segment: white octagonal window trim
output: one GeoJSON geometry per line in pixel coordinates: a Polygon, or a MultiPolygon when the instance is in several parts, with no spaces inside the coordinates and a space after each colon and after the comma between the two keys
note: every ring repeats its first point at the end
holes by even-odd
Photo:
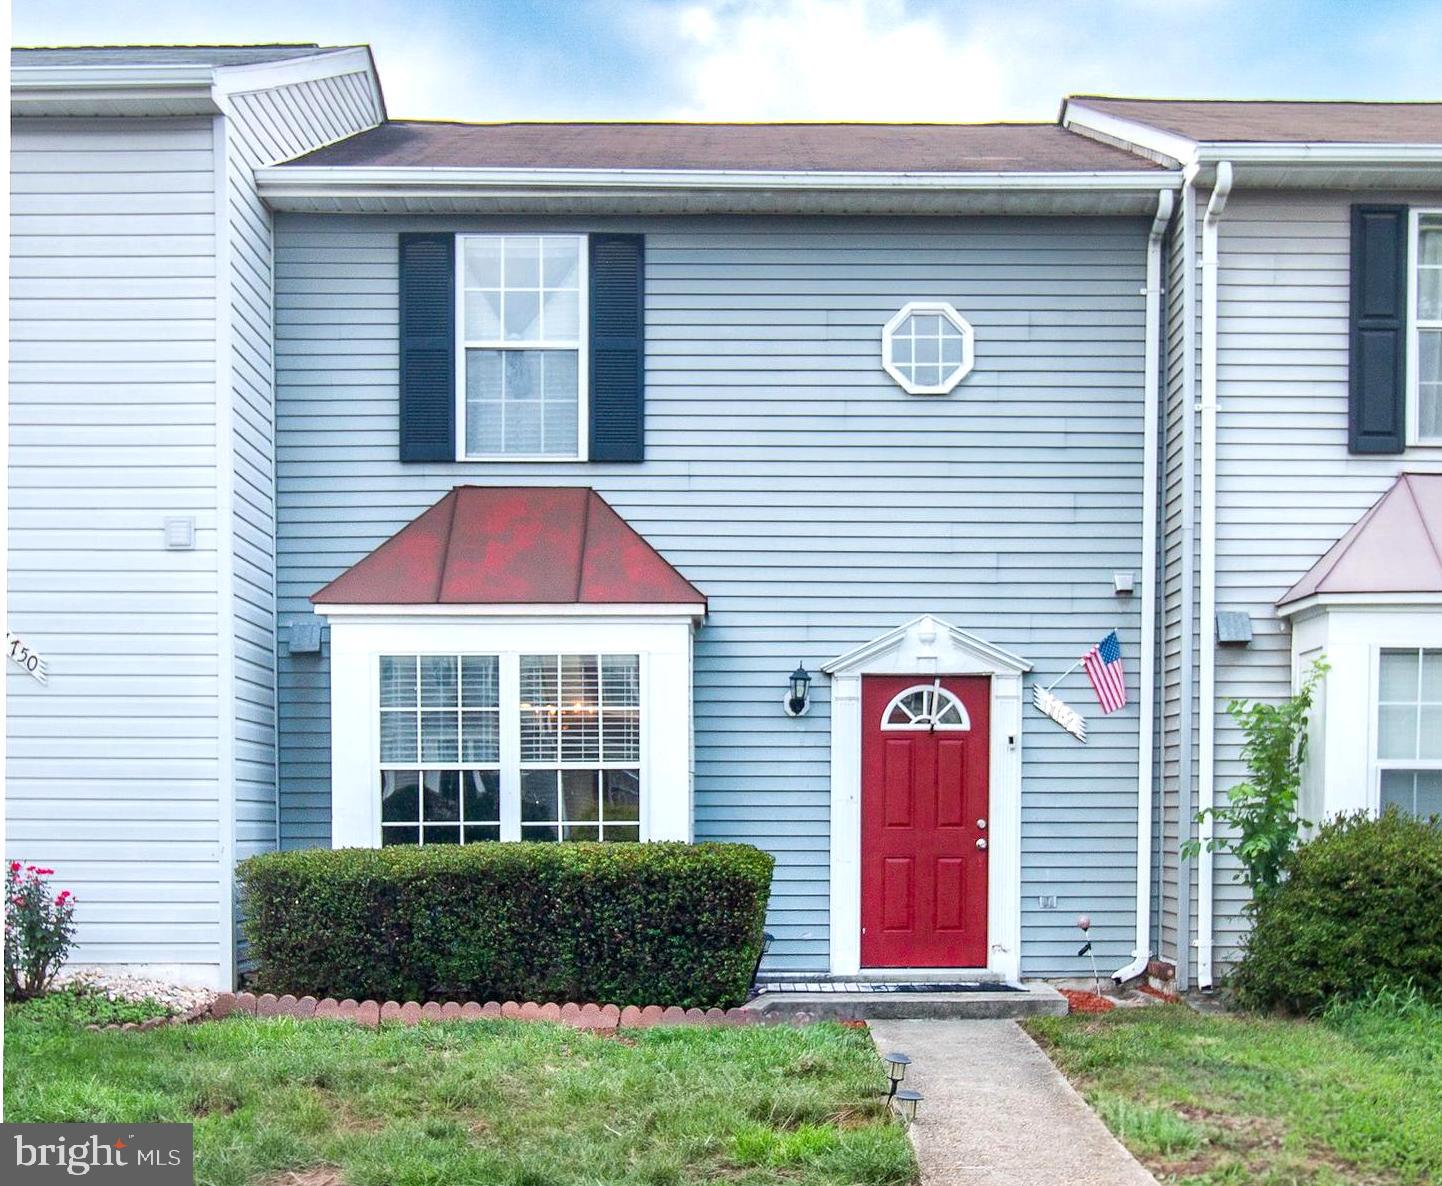
{"type": "Polygon", "coordinates": [[[906,303],[884,326],[882,344],[884,369],[903,390],[913,395],[943,395],[948,393],[972,370],[974,363],[974,333],[970,324],[949,303],[923,301],[906,303]]]}

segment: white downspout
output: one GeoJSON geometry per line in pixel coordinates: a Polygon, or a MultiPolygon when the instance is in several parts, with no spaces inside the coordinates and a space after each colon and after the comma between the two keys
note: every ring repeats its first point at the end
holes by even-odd
{"type": "MultiPolygon", "coordinates": [[[[1217,497],[1217,400],[1218,226],[1233,185],[1233,167],[1227,160],[1217,164],[1213,188],[1203,220],[1201,252],[1201,463],[1200,617],[1198,811],[1207,813],[1214,806],[1215,720],[1215,652],[1217,497]]],[[[1214,835],[1214,822],[1208,813],[1198,826],[1202,850],[1198,862],[1198,936],[1197,980],[1199,988],[1208,989],[1213,985],[1214,860],[1207,848],[1214,835]]]]}
{"type": "Polygon", "coordinates": [[[1156,672],[1155,633],[1156,579],[1160,398],[1162,240],[1173,210],[1174,194],[1168,189],[1158,193],[1157,210],[1149,231],[1146,260],[1143,425],[1144,438],[1140,626],[1138,670],[1139,686],[1138,706],[1137,869],[1136,937],[1132,961],[1111,974],[1118,985],[1143,974],[1151,956],[1150,937],[1154,699],[1156,672]]]}

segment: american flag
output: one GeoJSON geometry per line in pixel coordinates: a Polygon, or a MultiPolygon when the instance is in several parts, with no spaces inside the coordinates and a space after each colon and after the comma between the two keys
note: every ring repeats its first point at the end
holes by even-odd
{"type": "Polygon", "coordinates": [[[1082,662],[1088,677],[1097,695],[1103,714],[1108,714],[1126,705],[1127,701],[1126,683],[1121,659],[1121,648],[1115,631],[1112,631],[1085,655],[1082,662]]]}

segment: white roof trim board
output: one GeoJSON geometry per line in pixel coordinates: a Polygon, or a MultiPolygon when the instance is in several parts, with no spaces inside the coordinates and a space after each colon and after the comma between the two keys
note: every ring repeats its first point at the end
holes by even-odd
{"type": "Polygon", "coordinates": [[[319,47],[314,52],[266,61],[233,64],[124,62],[118,49],[116,62],[11,65],[11,111],[16,116],[194,115],[219,113],[224,96],[341,74],[367,72],[379,107],[384,111],[379,84],[368,47],[319,47]]]}

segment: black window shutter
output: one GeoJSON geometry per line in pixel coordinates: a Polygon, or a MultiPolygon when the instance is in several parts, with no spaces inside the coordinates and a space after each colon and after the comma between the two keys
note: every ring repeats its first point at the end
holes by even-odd
{"type": "Polygon", "coordinates": [[[602,234],[590,236],[589,367],[589,459],[593,461],[636,462],[644,460],[644,237],[640,235],[602,234]]]}
{"type": "Polygon", "coordinates": [[[404,233],[399,236],[399,326],[400,412],[399,459],[404,462],[455,461],[455,363],[454,234],[404,233]]]}
{"type": "Polygon", "coordinates": [[[1349,369],[1349,451],[1355,454],[1395,454],[1404,451],[1406,430],[1406,321],[1408,209],[1401,205],[1353,205],[1351,216],[1351,260],[1349,369]]]}

